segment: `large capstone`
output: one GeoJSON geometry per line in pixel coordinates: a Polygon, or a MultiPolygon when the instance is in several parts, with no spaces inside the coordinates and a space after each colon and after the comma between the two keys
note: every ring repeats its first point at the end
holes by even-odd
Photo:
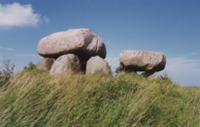
{"type": "Polygon", "coordinates": [[[123,50],[125,51],[121,51],[120,56],[120,68],[121,70],[130,71],[143,71],[154,72],[163,70],[165,68],[166,60],[166,56],[160,53],[156,52],[148,51],[130,50],[123,50]]]}
{"type": "Polygon", "coordinates": [[[87,29],[69,29],[68,31],[62,32],[58,32],[50,35],[41,39],[38,44],[37,50],[40,55],[44,57],[57,58],[62,55],[71,53],[77,55],[79,58],[84,60],[87,61],[90,57],[98,55],[99,56],[102,58],[105,58],[106,56],[106,49],[105,45],[101,39],[100,38],[100,37],[93,33],[91,30],[87,29]]]}

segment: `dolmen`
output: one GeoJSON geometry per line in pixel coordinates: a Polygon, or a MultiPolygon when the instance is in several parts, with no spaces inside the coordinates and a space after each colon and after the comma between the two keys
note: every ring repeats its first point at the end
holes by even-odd
{"type": "Polygon", "coordinates": [[[142,75],[149,78],[150,79],[159,78],[163,78],[154,72],[156,72],[160,71],[164,69],[166,64],[166,56],[158,52],[147,51],[133,50],[124,50],[123,52],[122,50],[119,57],[120,61],[120,70],[124,70],[126,72],[132,72],[143,71],[142,75]]]}
{"type": "Polygon", "coordinates": [[[88,74],[96,74],[100,73],[111,74],[112,72],[109,66],[107,61],[104,60],[106,56],[106,48],[104,43],[101,39],[100,37],[95,34],[89,29],[70,29],[66,31],[54,33],[41,39],[38,44],[37,50],[39,55],[40,55],[44,58],[37,63],[36,66],[39,69],[45,70],[49,70],[50,75],[57,76],[61,74],[76,73],[83,73],[81,72],[88,74]]]}

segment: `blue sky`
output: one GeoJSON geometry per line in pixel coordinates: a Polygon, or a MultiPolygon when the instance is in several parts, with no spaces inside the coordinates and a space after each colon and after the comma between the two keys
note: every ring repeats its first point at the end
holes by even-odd
{"type": "Polygon", "coordinates": [[[107,51],[107,60],[113,70],[119,65],[119,55],[122,50],[143,50],[161,52],[167,56],[167,62],[165,70],[160,73],[166,72],[175,82],[179,82],[183,86],[200,86],[200,26],[200,0],[117,0],[47,0],[15,0],[0,0],[0,58],[1,62],[5,58],[12,59],[16,65],[16,70],[20,70],[30,62],[37,63],[41,58],[37,52],[37,45],[40,39],[55,32],[65,31],[69,29],[82,28],[89,28],[96,34],[101,37],[106,45],[107,51]]]}

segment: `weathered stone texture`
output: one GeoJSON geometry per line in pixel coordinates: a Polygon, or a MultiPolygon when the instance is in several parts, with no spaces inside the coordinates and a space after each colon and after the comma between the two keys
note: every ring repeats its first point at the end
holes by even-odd
{"type": "Polygon", "coordinates": [[[107,61],[103,59],[98,56],[94,56],[96,57],[92,57],[87,61],[86,70],[86,74],[95,74],[102,73],[108,75],[112,75],[112,72],[107,61]]]}
{"type": "Polygon", "coordinates": [[[119,58],[120,56],[120,69],[124,70],[135,71],[160,71],[164,69],[165,68],[166,60],[166,56],[160,53],[156,52],[147,51],[131,50],[125,50],[121,52],[119,58]]]}
{"type": "Polygon", "coordinates": [[[58,58],[60,56],[64,54],[68,54],[71,53],[76,55],[81,59],[88,59],[92,56],[96,56],[97,55],[103,58],[107,57],[106,56],[106,49],[105,45],[101,39],[89,29],[70,29],[67,31],[63,32],[59,32],[55,33],[43,38],[39,41],[37,50],[40,55],[44,57],[58,58]]]}
{"type": "Polygon", "coordinates": [[[37,68],[41,70],[50,70],[55,60],[56,59],[50,58],[42,58],[36,65],[37,68]]]}
{"type": "Polygon", "coordinates": [[[56,75],[57,76],[63,74],[67,74],[71,73],[73,74],[81,72],[80,61],[78,57],[79,56],[77,56],[73,54],[66,54],[68,55],[63,55],[61,56],[57,59],[56,60],[52,66],[51,70],[50,71],[50,75],[54,75],[52,76],[56,75]]]}

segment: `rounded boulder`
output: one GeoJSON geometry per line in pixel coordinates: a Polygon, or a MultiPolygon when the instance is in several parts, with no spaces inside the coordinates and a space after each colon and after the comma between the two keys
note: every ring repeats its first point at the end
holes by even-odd
{"type": "Polygon", "coordinates": [[[50,75],[55,76],[63,74],[73,74],[81,72],[80,61],[78,57],[79,56],[77,56],[73,54],[66,54],[68,55],[63,55],[61,56],[57,59],[56,60],[52,66],[50,71],[50,75]]]}
{"type": "Polygon", "coordinates": [[[56,59],[50,58],[42,58],[36,65],[37,68],[41,70],[50,70],[55,60],[56,59]]]}
{"type": "Polygon", "coordinates": [[[107,61],[98,56],[94,56],[96,57],[92,57],[87,61],[86,68],[86,74],[95,74],[102,73],[108,75],[112,75],[112,72],[107,61]]]}

